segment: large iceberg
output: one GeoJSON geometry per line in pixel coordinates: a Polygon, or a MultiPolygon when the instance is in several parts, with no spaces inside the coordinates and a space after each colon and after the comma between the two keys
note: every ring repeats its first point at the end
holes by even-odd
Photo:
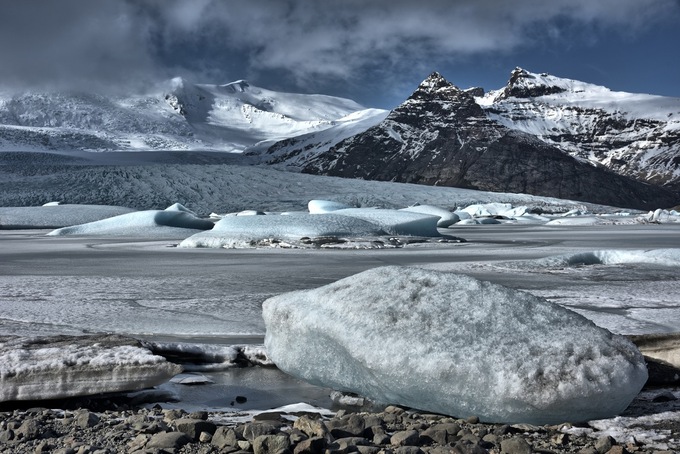
{"type": "Polygon", "coordinates": [[[180,243],[178,247],[197,247],[220,248],[246,247],[265,240],[284,241],[298,241],[303,238],[326,237],[380,236],[385,234],[379,226],[361,219],[329,213],[325,214],[313,214],[297,213],[288,215],[242,216],[225,217],[218,221],[212,230],[195,234],[180,243]]]}
{"type": "Polygon", "coordinates": [[[385,267],[370,270],[316,289],[288,293],[268,299],[262,308],[266,328],[265,346],[271,359],[284,371],[318,385],[361,394],[380,402],[398,404],[459,417],[478,416],[484,421],[495,422],[546,424],[611,417],[623,411],[638,393],[648,378],[643,356],[629,340],[598,327],[580,315],[535,296],[463,275],[403,267],[385,267]]]}
{"type": "Polygon", "coordinates": [[[440,218],[432,215],[405,211],[386,209],[356,208],[335,210],[334,214],[342,215],[364,220],[376,224],[389,235],[400,235],[430,237],[438,237],[440,234],[437,229],[437,224],[440,218]]]}
{"type": "Polygon", "coordinates": [[[212,221],[199,218],[192,212],[181,205],[175,204],[164,210],[151,210],[132,212],[93,222],[60,228],[47,234],[53,236],[76,235],[107,235],[120,236],[127,235],[147,237],[165,236],[175,234],[186,236],[199,231],[212,229],[214,225],[212,221]],[[195,232],[187,232],[191,229],[195,232]]]}
{"type": "Polygon", "coordinates": [[[52,399],[91,395],[114,392],[138,390],[161,384],[182,371],[181,367],[167,361],[164,357],[155,355],[136,340],[114,335],[98,336],[60,336],[49,338],[0,337],[0,402],[7,401],[52,399]]]}

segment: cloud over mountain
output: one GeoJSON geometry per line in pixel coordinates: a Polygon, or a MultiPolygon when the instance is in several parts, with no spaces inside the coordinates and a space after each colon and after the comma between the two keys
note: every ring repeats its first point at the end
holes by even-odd
{"type": "Polygon", "coordinates": [[[223,1],[213,0],[100,0],[68,0],[48,2],[0,0],[0,53],[3,58],[0,73],[3,83],[18,86],[32,85],[119,86],[180,74],[226,81],[246,76],[283,79],[298,87],[305,83],[318,87],[338,81],[360,79],[367,71],[382,75],[402,71],[428,72],[443,61],[452,61],[481,53],[506,52],[520,47],[573,38],[597,40],[600,34],[616,29],[625,34],[647,27],[680,8],[675,0],[605,0],[594,2],[588,0],[520,1],[479,0],[475,1],[425,0],[418,2],[403,0],[286,1],[274,0],[223,1]]]}

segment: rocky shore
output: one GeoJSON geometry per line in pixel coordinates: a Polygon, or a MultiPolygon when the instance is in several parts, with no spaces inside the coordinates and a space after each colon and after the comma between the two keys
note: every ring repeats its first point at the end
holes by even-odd
{"type": "Polygon", "coordinates": [[[670,448],[648,445],[633,438],[622,442],[596,430],[567,425],[545,426],[484,424],[474,417],[463,420],[440,415],[415,412],[395,406],[386,407],[382,411],[349,413],[341,410],[331,417],[310,413],[262,413],[240,423],[233,413],[188,412],[176,409],[148,408],[135,408],[125,405],[113,410],[91,409],[95,407],[61,410],[38,408],[8,410],[0,413],[0,453],[15,454],[31,453],[80,454],[146,453],[318,454],[357,452],[361,454],[484,454],[576,453],[587,454],[666,454],[677,453],[673,443],[680,440],[680,422],[665,422],[663,429],[669,436],[670,448]]]}

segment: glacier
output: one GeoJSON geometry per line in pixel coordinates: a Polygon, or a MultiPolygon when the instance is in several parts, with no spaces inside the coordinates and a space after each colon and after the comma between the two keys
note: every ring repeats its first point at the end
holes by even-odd
{"type": "Polygon", "coordinates": [[[459,417],[477,416],[485,422],[548,424],[613,417],[625,409],[647,381],[647,371],[642,355],[629,340],[598,327],[580,315],[535,296],[463,275],[406,267],[392,266],[372,269],[315,289],[295,291],[270,298],[263,303],[263,317],[266,325],[265,346],[270,357],[279,368],[313,384],[361,394],[381,403],[391,403],[459,417]]]}
{"type": "Polygon", "coordinates": [[[130,208],[115,206],[80,204],[54,204],[50,203],[42,206],[0,207],[0,229],[16,229],[59,228],[76,224],[84,224],[135,211],[130,208]]]}

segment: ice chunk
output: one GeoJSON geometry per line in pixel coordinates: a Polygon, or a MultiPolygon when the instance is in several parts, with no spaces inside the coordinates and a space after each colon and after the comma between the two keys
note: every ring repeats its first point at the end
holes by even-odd
{"type": "Polygon", "coordinates": [[[632,340],[644,355],[661,361],[677,369],[680,369],[680,333],[656,333],[643,335],[633,336],[632,340]]]}
{"type": "Polygon", "coordinates": [[[361,219],[377,225],[386,233],[390,235],[400,235],[415,236],[434,237],[441,236],[437,230],[437,223],[440,217],[425,214],[386,209],[358,208],[351,208],[334,211],[335,214],[361,219]]]}
{"type": "Polygon", "coordinates": [[[428,215],[437,216],[441,219],[437,222],[437,227],[445,228],[460,221],[460,216],[442,208],[430,205],[418,205],[401,209],[400,211],[406,211],[428,215]]]}
{"type": "Polygon", "coordinates": [[[153,354],[136,340],[114,335],[104,335],[75,337],[65,336],[32,339],[9,337],[0,338],[0,401],[52,399],[143,389],[163,383],[181,371],[181,367],[168,362],[162,357],[153,354]]]}
{"type": "Polygon", "coordinates": [[[471,218],[466,218],[468,219],[463,219],[456,224],[458,225],[479,225],[480,223],[477,219],[471,218]]]}
{"type": "Polygon", "coordinates": [[[654,211],[650,211],[647,215],[641,216],[641,218],[649,222],[660,223],[680,223],[680,213],[675,210],[666,210],[658,209],[654,211]]]}
{"type": "Polygon", "coordinates": [[[170,210],[152,210],[129,213],[89,223],[66,227],[52,231],[48,235],[56,236],[67,235],[126,235],[147,237],[160,236],[175,229],[206,230],[211,229],[214,225],[213,221],[201,219],[190,213],[182,210],[174,209],[170,210]]]}
{"type": "Polygon", "coordinates": [[[511,203],[488,203],[486,204],[475,204],[471,205],[459,210],[467,213],[474,217],[493,216],[500,215],[504,215],[505,212],[509,212],[513,209],[511,203]]]}
{"type": "Polygon", "coordinates": [[[180,243],[179,247],[208,247],[212,248],[229,247],[245,247],[263,240],[282,240],[295,241],[305,237],[337,237],[368,236],[385,235],[380,227],[370,222],[361,219],[333,214],[297,214],[283,215],[226,217],[217,222],[213,230],[196,234],[186,239],[180,243]]]}
{"type": "Polygon", "coordinates": [[[327,213],[335,211],[342,209],[352,208],[352,207],[343,203],[333,201],[319,200],[312,200],[308,202],[308,209],[310,213],[315,214],[320,214],[327,213]]]}
{"type": "Polygon", "coordinates": [[[192,386],[193,385],[202,385],[216,383],[212,380],[204,375],[196,373],[187,373],[185,374],[181,374],[174,377],[169,381],[173,383],[192,386]]]}
{"type": "Polygon", "coordinates": [[[680,249],[674,248],[669,248],[665,249],[639,250],[605,250],[584,252],[572,254],[567,254],[524,262],[525,266],[529,266],[543,268],[559,268],[589,265],[616,265],[636,263],[640,263],[651,264],[674,267],[680,267],[680,249]]]}
{"type": "Polygon", "coordinates": [[[599,217],[592,215],[594,216],[570,216],[554,219],[546,223],[546,225],[555,225],[578,226],[609,225],[614,223],[603,218],[599,217]]]}
{"type": "Polygon", "coordinates": [[[262,211],[256,210],[244,210],[234,214],[236,215],[234,216],[255,216],[266,215],[266,213],[262,211]]]}
{"type": "Polygon", "coordinates": [[[179,203],[176,203],[166,208],[165,211],[177,211],[184,212],[197,216],[197,214],[183,205],[179,203]]]}
{"type": "Polygon", "coordinates": [[[521,422],[544,424],[609,417],[623,411],[644,385],[648,375],[642,355],[629,340],[598,327],[580,315],[535,296],[463,275],[403,267],[386,267],[373,269],[316,289],[289,293],[268,299],[262,307],[266,327],[265,348],[278,368],[314,384],[361,394],[380,402],[398,404],[459,417],[475,415],[488,422],[521,422]]]}

